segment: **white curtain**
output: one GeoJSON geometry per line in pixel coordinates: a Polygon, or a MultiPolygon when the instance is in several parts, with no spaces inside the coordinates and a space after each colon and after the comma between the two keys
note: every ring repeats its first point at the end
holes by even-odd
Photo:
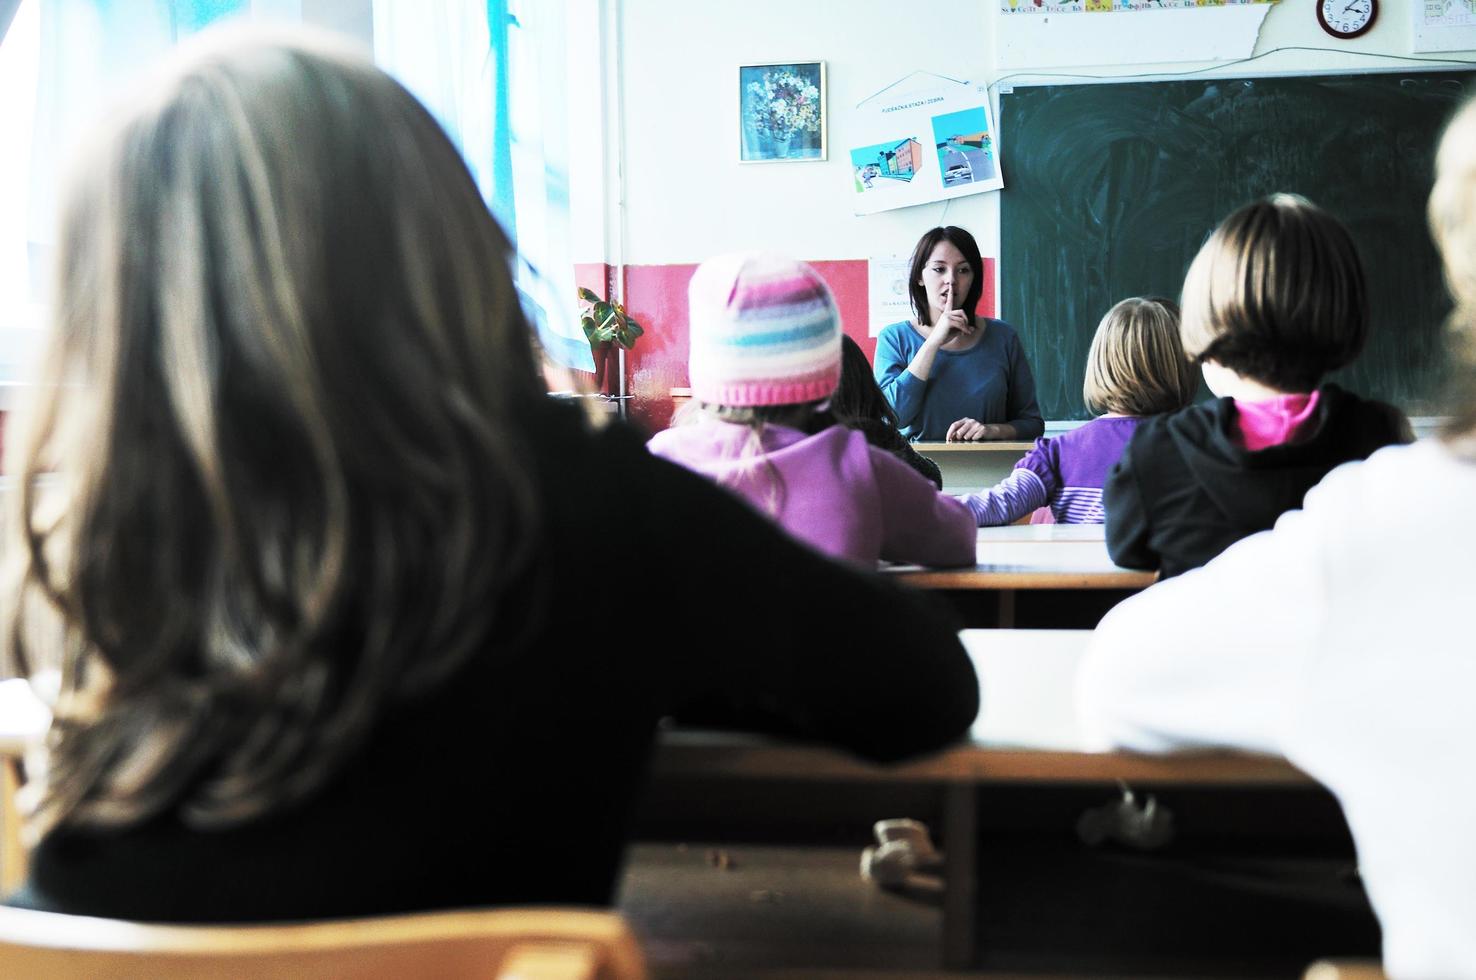
{"type": "Polygon", "coordinates": [[[544,350],[563,365],[592,372],[593,360],[574,313],[575,289],[570,231],[565,23],[563,0],[373,0],[375,61],[413,92],[435,116],[461,152],[487,202],[518,250],[516,276],[526,312],[537,327],[544,350]]]}
{"type": "Polygon", "coordinates": [[[23,380],[38,348],[60,185],[74,146],[95,117],[142,71],[161,60],[178,41],[225,17],[249,15],[289,20],[301,19],[301,0],[24,0],[0,48],[0,142],[5,148],[0,166],[0,381],[23,380]]]}

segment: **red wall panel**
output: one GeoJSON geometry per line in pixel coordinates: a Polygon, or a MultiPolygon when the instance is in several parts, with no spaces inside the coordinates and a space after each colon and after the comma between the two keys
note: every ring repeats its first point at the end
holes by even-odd
{"type": "MultiPolygon", "coordinates": [[[[688,331],[687,286],[697,264],[663,264],[625,266],[626,307],[646,331],[626,358],[632,396],[629,417],[652,433],[668,426],[674,406],[670,389],[687,387],[688,331]]],[[[864,260],[824,260],[810,262],[835,295],[846,333],[853,337],[871,359],[874,355],[875,339],[869,336],[868,262],[864,260]]],[[[984,287],[976,312],[992,317],[996,308],[994,290],[994,259],[985,258],[984,287]]]]}

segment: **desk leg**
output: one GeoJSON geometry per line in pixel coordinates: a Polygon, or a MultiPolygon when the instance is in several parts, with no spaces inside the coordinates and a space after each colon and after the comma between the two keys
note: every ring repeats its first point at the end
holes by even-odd
{"type": "Polygon", "coordinates": [[[977,913],[976,846],[978,789],[971,784],[953,783],[945,786],[944,813],[945,877],[946,886],[943,913],[943,966],[953,971],[971,968],[975,959],[975,934],[977,913]]]}
{"type": "Polygon", "coordinates": [[[998,591],[998,605],[997,628],[1004,629],[1014,628],[1016,624],[1016,591],[1012,589],[1003,589],[998,591]]]}

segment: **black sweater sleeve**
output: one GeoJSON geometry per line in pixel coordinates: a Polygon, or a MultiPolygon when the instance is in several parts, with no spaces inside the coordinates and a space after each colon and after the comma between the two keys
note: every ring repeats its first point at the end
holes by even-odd
{"type": "Polygon", "coordinates": [[[836,744],[873,759],[890,760],[935,748],[965,734],[979,710],[979,684],[948,613],[923,594],[895,586],[876,574],[840,565],[801,546],[735,496],[672,464],[649,456],[640,468],[647,536],[643,551],[649,560],[665,555],[667,588],[649,615],[664,617],[683,641],[658,654],[665,707],[684,721],[775,732],[836,744]]]}

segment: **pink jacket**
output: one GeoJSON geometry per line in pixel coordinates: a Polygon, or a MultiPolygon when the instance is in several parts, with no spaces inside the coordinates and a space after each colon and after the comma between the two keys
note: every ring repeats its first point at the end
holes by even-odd
{"type": "Polygon", "coordinates": [[[829,555],[873,567],[877,560],[946,567],[975,565],[977,531],[972,515],[962,503],[938,492],[930,482],[889,453],[870,445],[862,433],[837,425],[811,436],[784,426],[766,425],[760,441],[749,427],[706,418],[698,423],[665,430],[649,440],[650,451],[710,478],[728,488],[771,517],[796,538],[829,555]]]}

